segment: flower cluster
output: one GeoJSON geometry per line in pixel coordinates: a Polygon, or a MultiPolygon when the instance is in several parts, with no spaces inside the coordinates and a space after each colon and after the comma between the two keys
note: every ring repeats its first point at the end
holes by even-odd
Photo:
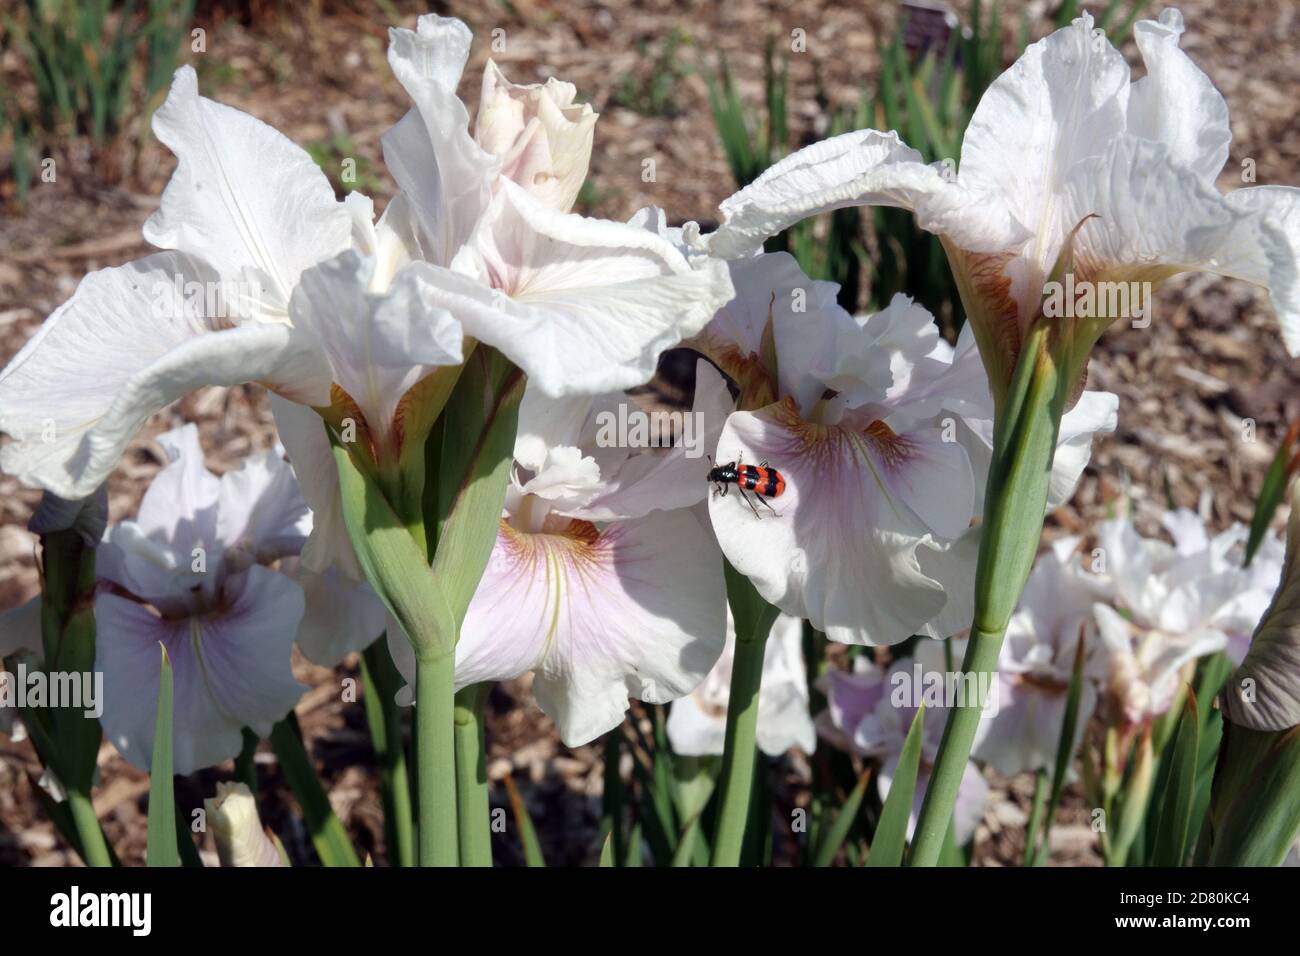
{"type": "MultiPolygon", "coordinates": [[[[1247,566],[1240,525],[1214,537],[1191,511],[1165,516],[1172,543],[1141,536],[1125,518],[1100,525],[1092,552],[1067,537],[1034,559],[1044,514],[1072,497],[1098,436],[1117,428],[1118,396],[1086,388],[1087,353],[1104,329],[1130,314],[1103,304],[1064,319],[1044,299],[1064,268],[1073,284],[1156,283],[1182,271],[1207,270],[1268,287],[1289,349],[1300,354],[1300,190],[1270,186],[1218,192],[1230,136],[1223,98],[1179,48],[1182,18],[1172,10],[1135,28],[1147,75],[1138,81],[1087,14],[1031,47],[985,93],[964,136],[960,166],[928,165],[894,133],[860,129],[789,155],[720,206],[720,226],[708,235],[652,206],[618,222],[573,213],[597,138],[598,117],[565,81],[515,84],[489,59],[475,110],[457,96],[473,38],[461,21],[430,15],[389,34],[388,63],[411,108],[381,139],[397,190],[376,219],[375,201],[354,191],[341,202],[308,154],[258,119],[199,95],[195,70],[181,67],[152,124],[178,165],[143,233],[157,252],[89,275],[0,374],[0,469],[48,495],[32,526],[74,580],[82,552],[52,549],[53,536],[77,528],[94,562],[89,594],[56,587],[3,619],[0,656],[64,654],[48,636],[92,606],[93,667],[104,676],[103,732],[129,762],[148,770],[169,716],[174,772],[222,764],[283,724],[305,689],[292,677],[292,650],[329,667],[362,650],[395,765],[403,727],[391,700],[415,704],[422,860],[468,862],[487,842],[466,819],[476,786],[473,736],[481,686],[523,677],[566,745],[582,745],[620,727],[634,700],[671,706],[662,735],[683,758],[725,757],[713,861],[738,861],[754,754],[837,747],[874,766],[885,819],[899,774],[917,860],[933,862],[951,819],[957,844],[971,840],[988,796],[983,771],[1046,773],[1083,743],[1092,718],[1127,749],[1176,707],[1200,660],[1221,653],[1240,664],[1283,576],[1282,542],[1269,536],[1247,566]],[[788,252],[762,252],[764,241],[807,216],[855,204],[906,208],[943,243],[969,319],[952,343],[926,308],[904,295],[856,316],[835,283],[812,279],[788,252]],[[282,444],[219,476],[208,470],[194,424],[156,438],[167,459],[131,519],[96,527],[86,509],[148,418],[195,388],[263,384],[282,444]],[[693,350],[693,394],[672,402],[647,389],[668,349],[693,350]],[[916,720],[924,727],[911,771],[906,743],[916,720]],[[169,672],[176,688],[172,714],[159,712],[169,672]]],[[[285,850],[262,830],[251,793],[223,785],[209,807],[223,864],[281,865],[285,850]]],[[[78,732],[52,719],[41,740],[78,732]]],[[[704,807],[682,817],[694,841],[704,807]]]]}

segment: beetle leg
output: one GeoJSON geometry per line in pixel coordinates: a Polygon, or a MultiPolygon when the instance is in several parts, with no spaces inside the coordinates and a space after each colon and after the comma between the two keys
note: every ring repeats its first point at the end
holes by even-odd
{"type": "Polygon", "coordinates": [[[757,495],[759,502],[765,506],[775,517],[780,517],[780,513],[777,513],[769,501],[764,497],[760,495],[757,495]]]}
{"type": "Polygon", "coordinates": [[[737,489],[741,496],[747,503],[757,519],[761,519],[761,515],[750,499],[750,496],[746,494],[743,488],[739,485],[737,485],[737,489]]]}

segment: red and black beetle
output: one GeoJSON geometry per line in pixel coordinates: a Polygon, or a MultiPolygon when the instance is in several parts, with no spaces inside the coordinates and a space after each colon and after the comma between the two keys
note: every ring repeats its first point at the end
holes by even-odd
{"type": "Polygon", "coordinates": [[[745,491],[751,492],[775,516],[779,516],[767,499],[779,497],[785,491],[785,480],[778,470],[769,466],[767,461],[762,461],[759,466],[746,465],[739,459],[711,468],[706,479],[715,485],[714,494],[726,496],[729,485],[734,484],[757,518],[761,516],[745,491]]]}

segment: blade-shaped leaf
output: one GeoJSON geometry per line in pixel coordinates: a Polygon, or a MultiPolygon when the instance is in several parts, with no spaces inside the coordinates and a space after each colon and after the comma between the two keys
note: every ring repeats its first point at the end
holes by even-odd
{"type": "Polygon", "coordinates": [[[1027,844],[1035,847],[1030,861],[1032,865],[1041,865],[1049,854],[1051,829],[1056,810],[1060,802],[1074,751],[1074,745],[1082,694],[1085,644],[1085,635],[1082,629],[1076,647],[1075,658],[1067,693],[1067,699],[1057,751],[1049,797],[1043,814],[1041,843],[1036,843],[1037,835],[1031,827],[1027,844]]]}
{"type": "Polygon", "coordinates": [[[825,831],[817,846],[812,865],[818,867],[826,867],[832,864],[859,814],[871,773],[869,769],[860,775],[854,788],[849,794],[830,825],[825,831]]]}
{"type": "Polygon", "coordinates": [[[1296,470],[1296,462],[1293,458],[1297,444],[1300,440],[1300,420],[1290,426],[1267,471],[1256,503],[1245,548],[1244,564],[1248,566],[1252,561],[1259,546],[1263,541],[1274,516],[1286,493],[1290,477],[1296,470]]]}
{"type": "Polygon", "coordinates": [[[295,715],[291,712],[286,718],[273,726],[270,740],[281,769],[301,807],[312,838],[313,844],[323,865],[357,867],[361,864],[344,828],[334,812],[303,744],[295,715]]]}
{"type": "Polygon", "coordinates": [[[1300,802],[1294,797],[1300,789],[1300,726],[1283,731],[1259,731],[1233,723],[1228,718],[1224,726],[1222,749],[1215,774],[1210,812],[1213,843],[1208,862],[1212,866],[1277,866],[1283,861],[1300,831],[1300,802]]]}
{"type": "Polygon", "coordinates": [[[924,705],[918,710],[904,743],[896,770],[876,828],[866,866],[871,867],[898,867],[902,862],[919,770],[924,718],[924,705]]]}
{"type": "MultiPolygon", "coordinates": [[[[623,814],[625,791],[620,769],[622,732],[619,727],[604,736],[604,765],[602,799],[602,830],[605,834],[612,861],[620,861],[623,857],[622,851],[624,843],[623,814]]],[[[618,862],[610,862],[611,867],[618,862]]]]}
{"type": "Polygon", "coordinates": [[[1189,837],[1194,834],[1198,835],[1192,865],[1205,865],[1211,847],[1208,835],[1209,810],[1213,780],[1223,734],[1224,723],[1221,711],[1216,708],[1204,708],[1209,712],[1201,728],[1195,801],[1189,826],[1189,837]]]}
{"type": "Polygon", "coordinates": [[[1186,858],[1188,841],[1191,835],[1190,826],[1196,796],[1200,733],[1200,719],[1195,695],[1189,692],[1173,747],[1172,760],[1165,790],[1164,804],[1157,827],[1156,843],[1150,864],[1158,866],[1181,866],[1186,858]]]}
{"type": "Polygon", "coordinates": [[[175,867],[180,865],[177,839],[173,771],[173,671],[166,647],[160,644],[161,665],[153,750],[150,768],[150,788],[148,809],[147,862],[149,867],[175,867]]]}
{"type": "Polygon", "coordinates": [[[545,867],[546,864],[531,816],[523,799],[512,777],[508,775],[503,780],[520,835],[520,840],[527,866],[532,867],[545,867]]]}

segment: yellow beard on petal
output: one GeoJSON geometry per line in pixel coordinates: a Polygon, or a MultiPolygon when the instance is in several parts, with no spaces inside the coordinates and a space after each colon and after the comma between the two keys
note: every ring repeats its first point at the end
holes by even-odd
{"type": "Polygon", "coordinates": [[[593,575],[602,562],[599,553],[600,532],[592,522],[548,514],[541,530],[536,532],[520,531],[503,518],[499,526],[499,539],[511,561],[513,573],[532,579],[540,574],[548,597],[549,613],[546,636],[536,666],[540,667],[550,651],[556,636],[567,583],[570,573],[580,578],[593,575]]]}

